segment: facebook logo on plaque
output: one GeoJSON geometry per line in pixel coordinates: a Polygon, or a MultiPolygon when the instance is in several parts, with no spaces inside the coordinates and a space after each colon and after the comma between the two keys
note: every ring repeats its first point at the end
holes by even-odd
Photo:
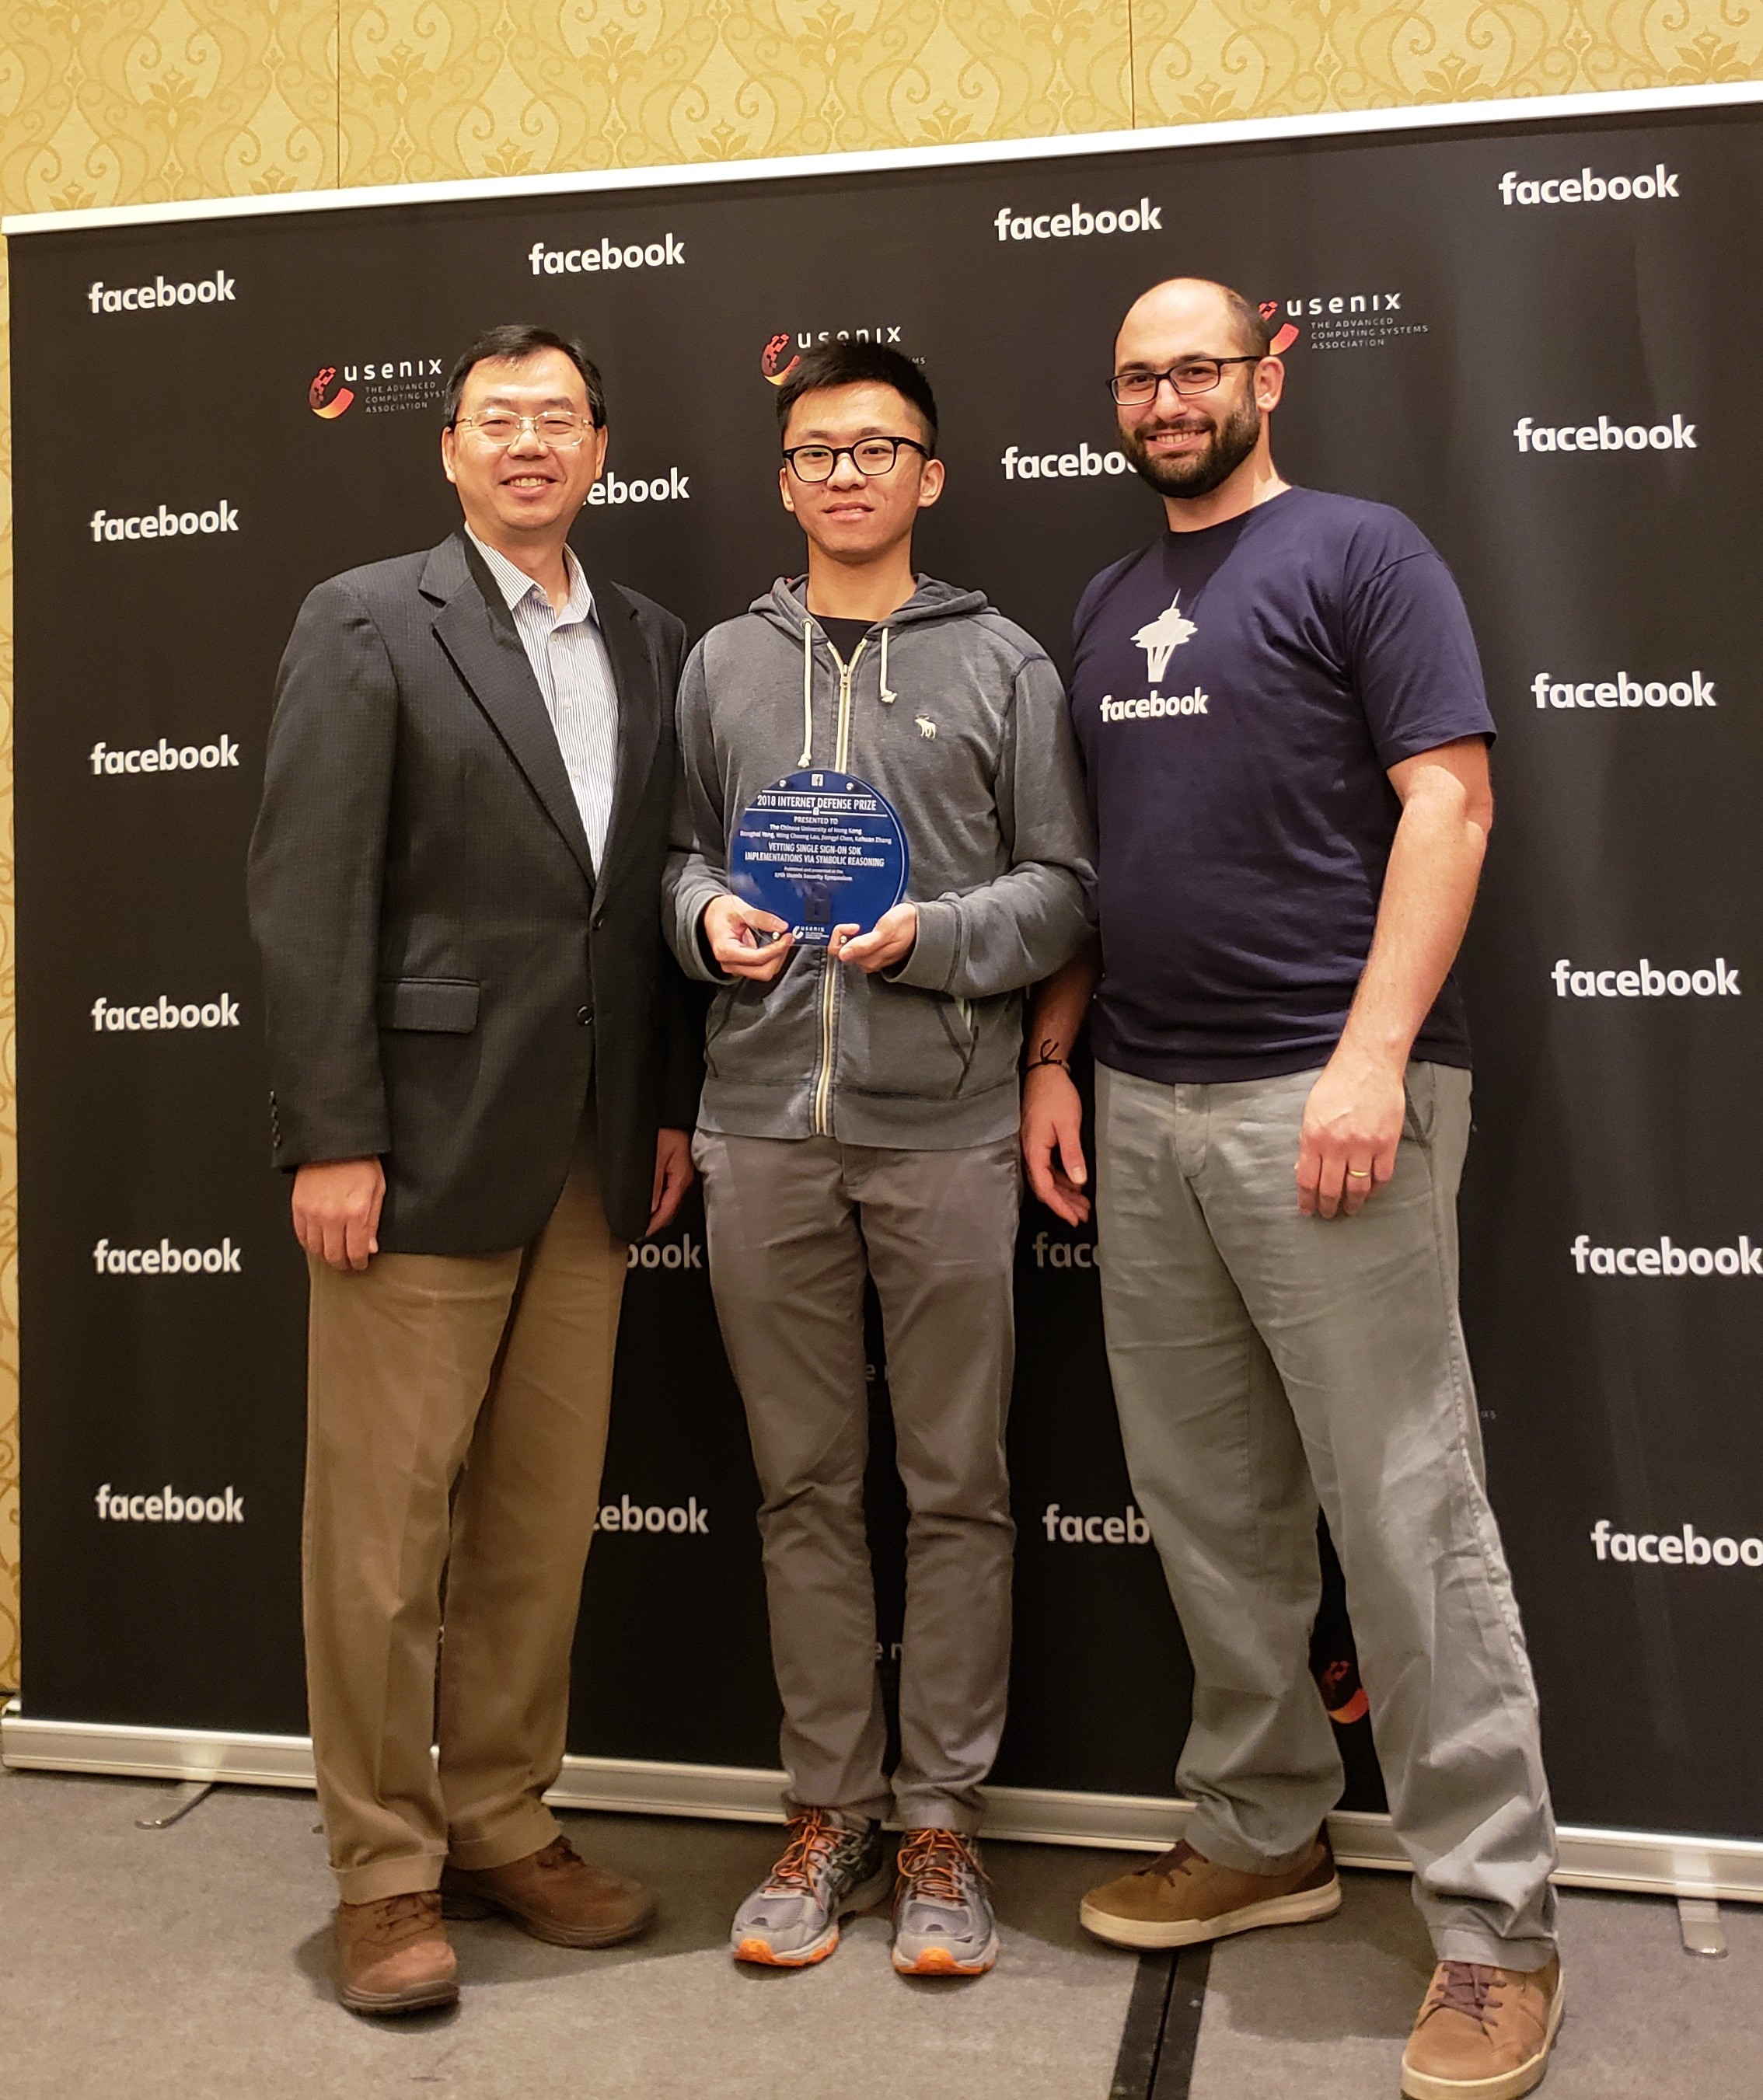
{"type": "Polygon", "coordinates": [[[730,845],[730,886],[743,901],[786,920],[797,942],[825,946],[835,926],[854,925],[865,933],[905,895],[909,857],[901,822],[885,796],[866,782],[843,774],[817,770],[791,773],[756,795],[739,821],[730,845]]]}

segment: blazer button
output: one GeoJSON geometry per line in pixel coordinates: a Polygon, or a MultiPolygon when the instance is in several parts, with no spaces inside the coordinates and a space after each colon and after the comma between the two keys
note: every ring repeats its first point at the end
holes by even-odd
{"type": "Polygon", "coordinates": [[[578,1024],[585,1027],[593,1026],[593,1014],[591,1008],[585,1005],[577,1009],[576,1018],[578,1024]]]}

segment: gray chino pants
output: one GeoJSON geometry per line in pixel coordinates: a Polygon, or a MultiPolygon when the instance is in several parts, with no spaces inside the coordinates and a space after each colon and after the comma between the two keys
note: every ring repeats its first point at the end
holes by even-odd
{"type": "Polygon", "coordinates": [[[763,1500],[759,1515],[775,1670],[784,1711],[780,1749],[795,1802],[918,1826],[978,1830],[979,1796],[1002,1732],[1007,1689],[1013,1544],[1004,1437],[1014,1360],[1013,1261],[1019,1193],[1017,1140],[945,1152],[859,1147],[824,1137],[787,1141],[700,1132],[693,1150],[705,1186],[709,1272],[723,1340],[745,1405],[763,1500]],[[882,1767],[886,1745],[872,1571],[863,1500],[869,1417],[862,1313],[865,1273],[874,1277],[882,1309],[899,1471],[908,1502],[907,1599],[900,1664],[901,1758],[890,1785],[882,1767]]]}
{"type": "Polygon", "coordinates": [[[1485,1490],[1478,1414],[1458,1312],[1456,1198],[1469,1130],[1469,1074],[1419,1062],[1407,1070],[1409,1111],[1394,1177],[1354,1218],[1302,1218],[1293,1178],[1302,1114],[1315,1072],[1245,1083],[1167,1085],[1099,1069],[1097,1115],[1098,1255],[1109,1358],[1133,1485],[1156,1542],[1195,1669],[1193,1716],[1177,1780],[1197,1805],[1186,1835],[1202,1855],[1240,1870],[1275,1872],[1301,1856],[1341,1790],[1342,1769],[1307,1655],[1320,1586],[1315,1527],[1319,1496],[1338,1552],[1394,1829],[1415,1867],[1415,1897],[1440,1957],[1530,1970],[1553,1952],[1554,1835],[1531,1675],[1499,1535],[1485,1490]]]}

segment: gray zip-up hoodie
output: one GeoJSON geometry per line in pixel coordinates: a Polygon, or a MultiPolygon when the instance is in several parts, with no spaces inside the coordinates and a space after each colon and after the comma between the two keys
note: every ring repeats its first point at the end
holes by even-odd
{"type": "Polygon", "coordinates": [[[993,1142],[1015,1130],[1023,992],[1074,954],[1085,934],[1094,878],[1090,815],[1060,678],[1041,647],[974,593],[921,577],[914,597],[868,634],[846,664],[806,610],[805,584],[785,580],[705,637],[686,664],[678,706],[684,788],[664,885],[664,919],[675,955],[689,975],[722,986],[708,1017],[700,1126],[727,1134],[798,1140],[814,1134],[879,1147],[946,1150],[993,1142]],[[798,946],[770,985],[723,978],[699,943],[705,905],[727,889],[726,836],[758,791],[815,763],[860,777],[881,791],[900,816],[910,853],[908,898],[919,907],[917,942],[904,964],[873,977],[815,947],[798,946]]]}

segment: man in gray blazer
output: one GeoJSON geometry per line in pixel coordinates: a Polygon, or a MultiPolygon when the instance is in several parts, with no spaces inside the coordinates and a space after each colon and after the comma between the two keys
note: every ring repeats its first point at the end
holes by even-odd
{"type": "Polygon", "coordinates": [[[676,770],[672,705],[685,638],[677,618],[578,563],[567,536],[603,468],[608,434],[599,375],[578,343],[534,328],[498,327],[466,351],[448,383],[441,457],[465,518],[441,545],[335,576],[307,597],[284,656],[250,872],[250,919],[265,970],[275,1161],[294,1175],[292,1214],[312,1278],[304,1594],[310,1711],[318,1786],[340,1897],[334,1924],[340,1996],[353,2011],[391,2014],[451,2002],[457,1990],[440,1908],[497,1908],[554,1944],[603,1946],[640,1930],[652,1908],[647,1891],[579,1858],[541,1802],[563,1757],[572,1639],[598,1496],[627,1243],[667,1224],[687,1186],[700,1060],[691,993],[661,947],[658,898],[676,770]]]}

